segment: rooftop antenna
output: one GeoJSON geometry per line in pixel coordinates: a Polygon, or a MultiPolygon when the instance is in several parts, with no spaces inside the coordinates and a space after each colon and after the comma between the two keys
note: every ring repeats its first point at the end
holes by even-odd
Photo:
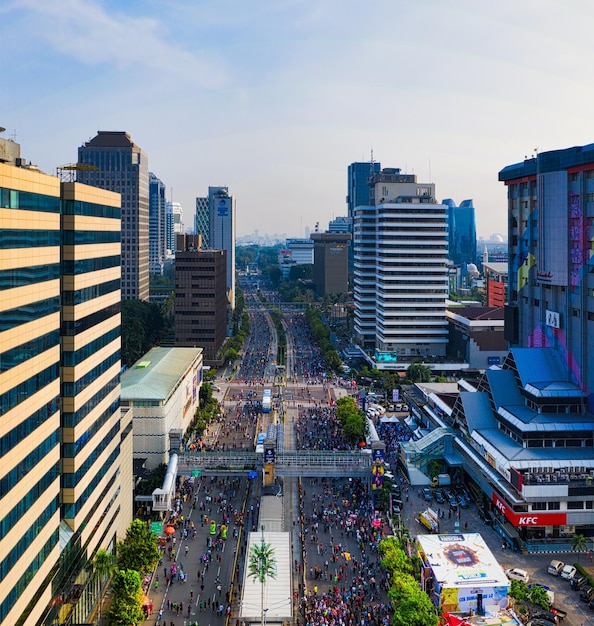
{"type": "Polygon", "coordinates": [[[374,171],[374,158],[373,147],[371,148],[370,159],[370,175],[373,175],[374,171]]]}

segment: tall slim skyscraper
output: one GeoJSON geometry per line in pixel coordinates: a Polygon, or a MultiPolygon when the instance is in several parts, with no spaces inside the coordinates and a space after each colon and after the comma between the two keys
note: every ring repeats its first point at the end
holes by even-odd
{"type": "Polygon", "coordinates": [[[154,173],[149,172],[149,265],[150,273],[157,274],[163,274],[164,264],[166,253],[166,239],[167,227],[165,185],[154,173]]]}
{"type": "Polygon", "coordinates": [[[92,168],[79,171],[76,178],[79,182],[117,192],[122,198],[121,236],[122,280],[122,299],[148,300],[149,296],[149,189],[148,158],[145,152],[132,141],[128,133],[121,131],[98,131],[97,136],[78,148],[78,163],[92,168]]]}
{"type": "Polygon", "coordinates": [[[346,198],[347,206],[347,215],[350,221],[352,229],[355,207],[359,206],[370,205],[370,192],[369,179],[372,175],[381,171],[381,163],[373,161],[369,162],[354,162],[348,166],[347,176],[348,190],[346,198]]]}
{"type": "Polygon", "coordinates": [[[417,183],[416,175],[402,174],[398,168],[385,168],[370,178],[370,205],[355,207],[354,238],[355,272],[354,281],[355,332],[359,342],[369,351],[375,350],[377,362],[404,361],[413,357],[444,356],[448,337],[448,325],[445,313],[445,303],[448,293],[447,251],[448,247],[446,206],[436,203],[434,185],[417,183]]]}
{"type": "Polygon", "coordinates": [[[594,351],[594,257],[591,250],[594,237],[594,144],[560,150],[540,153],[535,157],[506,167],[499,173],[499,180],[504,182],[508,191],[508,223],[509,245],[508,303],[506,307],[505,328],[506,339],[515,347],[554,347],[565,372],[565,378],[578,386],[586,394],[589,410],[594,411],[594,362],[591,355],[594,351]]]}
{"type": "Polygon", "coordinates": [[[2,524],[0,535],[0,624],[30,626],[45,623],[88,623],[102,581],[92,577],[88,564],[101,547],[113,552],[132,516],[132,459],[131,415],[121,416],[119,406],[120,346],[120,195],[76,183],[60,183],[59,179],[31,169],[0,163],[0,321],[0,485],[0,505],[2,524]]]}
{"type": "Polygon", "coordinates": [[[166,203],[167,211],[168,228],[167,229],[167,248],[174,252],[175,252],[177,243],[176,244],[177,236],[184,233],[183,212],[183,206],[178,202],[174,202],[170,201],[166,203]]]}
{"type": "Polygon", "coordinates": [[[236,234],[235,201],[234,197],[229,195],[227,187],[209,187],[209,208],[210,212],[209,223],[209,241],[211,249],[226,250],[228,299],[231,308],[235,308],[235,238],[236,234]]]}
{"type": "Polygon", "coordinates": [[[459,206],[451,199],[446,199],[441,202],[448,207],[449,249],[449,258],[454,264],[459,265],[473,263],[477,264],[477,244],[475,210],[472,199],[463,200],[459,206]]]}
{"type": "Polygon", "coordinates": [[[210,246],[210,220],[209,197],[196,197],[195,228],[195,233],[202,236],[202,247],[207,250],[210,246]]]}

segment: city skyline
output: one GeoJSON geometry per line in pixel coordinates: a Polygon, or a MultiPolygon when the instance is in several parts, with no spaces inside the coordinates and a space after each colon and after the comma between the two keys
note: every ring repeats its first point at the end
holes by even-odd
{"type": "Polygon", "coordinates": [[[569,7],[557,0],[475,5],[467,1],[413,3],[378,1],[371,7],[348,0],[261,1],[254,6],[237,2],[197,4],[189,1],[115,3],[111,1],[41,3],[23,0],[2,5],[0,32],[6,50],[0,83],[7,97],[0,119],[5,139],[16,135],[24,157],[52,175],[58,166],[76,161],[76,150],[99,131],[127,131],[149,156],[149,168],[167,185],[167,200],[183,204],[185,225],[192,225],[195,201],[207,186],[229,186],[237,199],[237,235],[259,231],[303,237],[305,228],[347,214],[345,170],[350,163],[374,158],[385,167],[397,167],[437,186],[442,198],[474,199],[478,236],[506,232],[506,192],[496,175],[505,163],[517,162],[534,152],[587,144],[590,118],[587,77],[592,52],[578,45],[588,37],[594,17],[594,6],[580,1],[569,7]]]}

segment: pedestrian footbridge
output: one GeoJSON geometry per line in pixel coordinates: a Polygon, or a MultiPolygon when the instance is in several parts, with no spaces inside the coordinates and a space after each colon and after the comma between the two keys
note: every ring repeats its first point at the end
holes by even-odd
{"type": "MultiPolygon", "coordinates": [[[[312,451],[306,450],[281,452],[277,450],[274,456],[274,470],[276,476],[343,477],[370,477],[371,473],[372,461],[371,455],[359,452],[329,451],[312,451]]],[[[212,475],[242,475],[249,470],[260,470],[264,464],[263,454],[243,451],[211,451],[207,452],[191,452],[179,453],[177,474],[191,475],[193,470],[200,470],[201,474],[212,475]]]]}

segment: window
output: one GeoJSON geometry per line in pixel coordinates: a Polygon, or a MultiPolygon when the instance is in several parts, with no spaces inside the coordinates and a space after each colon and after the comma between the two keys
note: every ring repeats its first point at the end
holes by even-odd
{"type": "Polygon", "coordinates": [[[560,510],[560,502],[548,502],[548,510],[560,510]]]}

